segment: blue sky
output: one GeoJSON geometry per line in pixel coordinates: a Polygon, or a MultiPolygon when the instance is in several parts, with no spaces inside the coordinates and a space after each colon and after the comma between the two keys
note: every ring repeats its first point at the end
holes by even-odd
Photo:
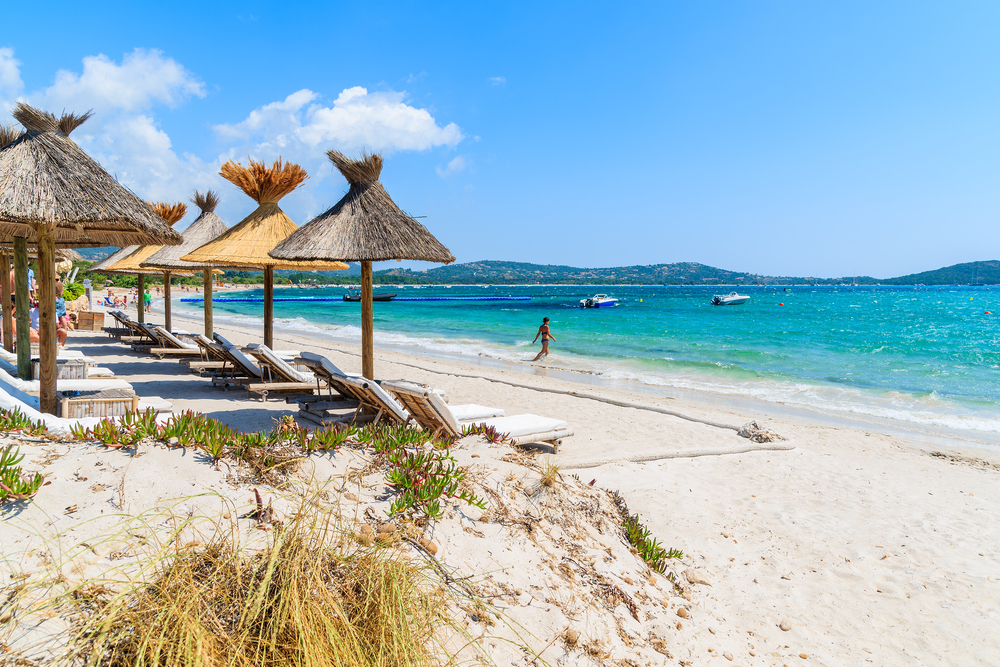
{"type": "Polygon", "coordinates": [[[337,201],[348,187],[323,155],[328,148],[381,150],[386,158],[382,181],[399,206],[417,217],[463,261],[498,259],[584,267],[695,261],[733,270],[786,275],[895,275],[1000,256],[1000,125],[1000,4],[990,2],[908,2],[494,3],[115,3],[51,5],[42,21],[36,8],[23,3],[5,8],[5,25],[18,27],[0,37],[0,107],[21,98],[51,111],[95,109],[96,116],[72,136],[140,197],[185,201],[195,188],[222,191],[221,216],[233,225],[256,206],[217,174],[226,159],[285,159],[302,164],[312,175],[306,186],[288,196],[281,205],[300,225],[337,201]]]}

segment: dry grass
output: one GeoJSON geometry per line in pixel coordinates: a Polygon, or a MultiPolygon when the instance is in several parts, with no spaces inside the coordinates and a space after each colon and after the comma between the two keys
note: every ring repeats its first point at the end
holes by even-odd
{"type": "Polygon", "coordinates": [[[23,133],[23,131],[11,125],[0,125],[0,149],[4,148],[18,139],[23,133]]]}
{"type": "Polygon", "coordinates": [[[209,190],[204,193],[196,190],[191,200],[202,212],[213,212],[216,208],[220,201],[220,197],[218,192],[209,190]]]}
{"type": "Polygon", "coordinates": [[[68,136],[77,128],[93,116],[93,111],[91,110],[83,114],[63,113],[58,122],[59,130],[68,136]]]}
{"type": "Polygon", "coordinates": [[[540,480],[542,486],[549,488],[555,488],[556,483],[560,481],[561,477],[558,466],[550,461],[546,463],[542,469],[540,480]]]}
{"type": "Polygon", "coordinates": [[[264,163],[248,159],[249,166],[245,167],[237,162],[230,161],[222,165],[220,174],[238,187],[245,193],[259,203],[275,203],[301,185],[309,177],[304,169],[295,163],[283,163],[280,157],[270,168],[264,163]]]}
{"type": "Polygon", "coordinates": [[[154,211],[171,226],[182,219],[186,213],[187,209],[187,205],[181,202],[172,204],[161,202],[149,202],[154,211]]]}
{"type": "Polygon", "coordinates": [[[327,156],[350,184],[357,184],[373,182],[378,180],[382,169],[383,163],[381,155],[362,151],[360,159],[353,159],[336,150],[328,150],[327,156]]]}
{"type": "Polygon", "coordinates": [[[91,665],[278,666],[322,665],[411,666],[436,664],[434,641],[436,631],[445,623],[443,595],[435,593],[424,574],[393,551],[346,546],[343,535],[330,521],[300,513],[268,535],[266,548],[253,552],[237,548],[229,535],[214,540],[200,553],[184,553],[182,549],[164,559],[154,577],[114,595],[105,587],[79,588],[76,605],[83,619],[66,663],[91,665]]]}

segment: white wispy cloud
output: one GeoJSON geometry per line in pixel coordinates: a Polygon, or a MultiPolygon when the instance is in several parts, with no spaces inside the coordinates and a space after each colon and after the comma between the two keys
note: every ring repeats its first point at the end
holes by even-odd
{"type": "Polygon", "coordinates": [[[497,86],[504,85],[506,82],[506,78],[502,76],[498,76],[496,77],[490,77],[488,80],[492,85],[497,86]]]}
{"type": "Polygon", "coordinates": [[[450,160],[444,168],[436,167],[436,173],[443,178],[447,178],[463,171],[472,163],[464,157],[460,155],[450,160]]]}
{"type": "Polygon", "coordinates": [[[260,150],[279,144],[282,149],[294,149],[294,143],[312,149],[322,146],[350,151],[362,148],[379,151],[424,150],[439,146],[455,147],[464,137],[458,125],[451,123],[442,127],[427,110],[408,105],[403,92],[371,92],[362,87],[352,87],[342,91],[329,107],[318,103],[319,94],[304,89],[290,95],[282,101],[270,103],[251,112],[246,119],[238,123],[216,125],[214,129],[220,138],[230,141],[238,140],[253,141],[260,150]]]}
{"type": "Polygon", "coordinates": [[[191,96],[205,97],[205,84],[180,64],[158,51],[138,48],[131,53],[125,54],[120,64],[102,54],[83,58],[83,68],[81,73],[64,70],[56,72],[54,84],[40,93],[29,96],[46,108],[57,109],[63,108],[82,110],[90,107],[98,111],[118,110],[135,112],[144,110],[158,104],[176,107],[191,96]]]}
{"type": "Polygon", "coordinates": [[[23,84],[20,74],[20,62],[15,58],[13,49],[8,47],[0,48],[0,101],[8,102],[14,100],[21,92],[23,88],[23,84]]]}
{"type": "MultiPolygon", "coordinates": [[[[116,61],[105,55],[86,56],[78,71],[58,70],[49,86],[26,91],[14,49],[0,48],[0,116],[18,98],[51,112],[95,110],[95,116],[72,134],[75,140],[117,178],[143,198],[167,201],[186,201],[195,189],[214,188],[224,192],[223,207],[233,215],[248,213],[253,204],[218,175],[220,165],[228,159],[245,160],[247,156],[269,161],[278,157],[301,164],[313,176],[296,196],[296,206],[302,214],[317,213],[330,203],[330,192],[319,189],[320,183],[336,173],[324,155],[329,147],[355,153],[360,148],[388,153],[457,146],[465,137],[456,123],[440,124],[429,110],[408,103],[405,92],[370,92],[362,87],[346,88],[329,104],[320,93],[304,89],[250,111],[240,120],[213,126],[219,145],[210,156],[179,152],[159,121],[160,115],[206,95],[206,83],[178,62],[156,50],[137,49],[116,61]]],[[[467,167],[464,158],[456,158],[438,173],[454,174],[467,167]]],[[[12,119],[0,117],[2,123],[12,119]]]]}

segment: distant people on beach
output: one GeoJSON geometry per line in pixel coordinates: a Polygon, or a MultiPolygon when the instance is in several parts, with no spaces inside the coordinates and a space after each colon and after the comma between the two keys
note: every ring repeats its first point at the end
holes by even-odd
{"type": "Polygon", "coordinates": [[[143,295],[144,308],[147,313],[151,311],[152,299],[150,291],[146,289],[143,295]]]}
{"type": "Polygon", "coordinates": [[[542,342],[542,349],[532,361],[537,361],[544,356],[549,355],[549,340],[556,341],[549,328],[549,318],[544,316],[542,325],[540,326],[532,343],[533,344],[537,341],[540,335],[542,342]]]}

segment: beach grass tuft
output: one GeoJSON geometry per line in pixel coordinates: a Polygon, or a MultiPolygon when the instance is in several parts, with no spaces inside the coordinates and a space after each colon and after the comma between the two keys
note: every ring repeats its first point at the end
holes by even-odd
{"type": "Polygon", "coordinates": [[[164,555],[154,575],[115,594],[110,587],[79,588],[74,598],[80,621],[66,663],[94,665],[233,666],[266,665],[288,667],[335,664],[349,666],[416,666],[436,664],[434,634],[446,622],[441,592],[420,569],[392,549],[351,547],[329,514],[299,513],[269,533],[265,547],[251,550],[240,547],[223,531],[202,550],[164,555]]]}
{"type": "Polygon", "coordinates": [[[556,484],[561,478],[558,465],[550,461],[546,462],[541,471],[540,481],[542,485],[547,488],[554,488],[556,484]]]}

